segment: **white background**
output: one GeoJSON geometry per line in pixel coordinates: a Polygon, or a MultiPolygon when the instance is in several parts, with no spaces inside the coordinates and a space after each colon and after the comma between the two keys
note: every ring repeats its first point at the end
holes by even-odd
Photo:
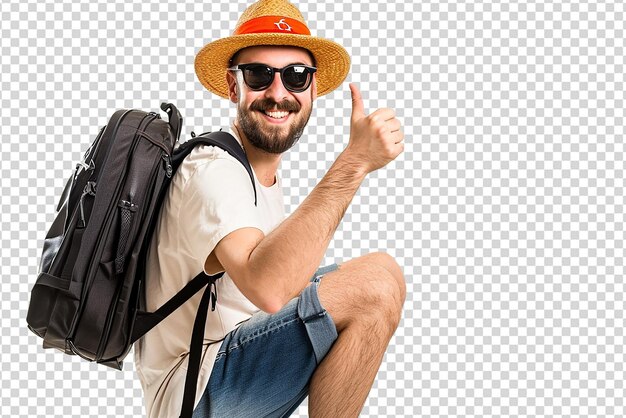
{"type": "MultiPolygon", "coordinates": [[[[342,43],[353,58],[348,81],[358,82],[368,111],[392,106],[405,126],[406,149],[397,160],[366,178],[330,245],[325,261],[345,260],[372,251],[388,251],[402,265],[409,285],[404,315],[361,416],[366,417],[575,417],[626,416],[624,381],[624,6],[623,2],[511,2],[490,4],[401,1],[324,1],[296,1],[314,34],[342,43]]],[[[25,327],[30,291],[37,275],[41,246],[65,180],[96,134],[116,109],[132,107],[156,111],[161,101],[173,101],[185,116],[183,135],[226,127],[235,113],[232,105],[203,89],[192,70],[195,54],[207,42],[229,35],[246,4],[241,2],[67,1],[6,1],[0,5],[1,195],[1,416],[138,417],[144,413],[142,393],[129,355],[123,373],[42,348],[40,340],[25,327]]],[[[348,140],[351,101],[346,82],[338,90],[316,101],[313,115],[300,143],[284,156],[281,168],[288,208],[291,213],[319,181],[348,140]]],[[[306,416],[305,402],[294,416],[306,416]]]]}

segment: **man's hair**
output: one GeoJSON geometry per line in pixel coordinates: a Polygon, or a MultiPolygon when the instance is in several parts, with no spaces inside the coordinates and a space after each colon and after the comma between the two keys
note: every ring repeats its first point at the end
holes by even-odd
{"type": "MultiPolygon", "coordinates": [[[[229,66],[232,66],[238,64],[238,62],[239,56],[242,51],[246,49],[247,48],[244,48],[239,50],[233,55],[229,61],[229,66]]],[[[313,66],[316,67],[316,61],[314,56],[312,52],[307,49],[299,47],[297,47],[303,49],[309,54],[313,66]]],[[[283,45],[266,45],[269,46],[281,46],[283,45]]],[[[288,46],[289,45],[285,45],[283,46],[288,46]]]]}

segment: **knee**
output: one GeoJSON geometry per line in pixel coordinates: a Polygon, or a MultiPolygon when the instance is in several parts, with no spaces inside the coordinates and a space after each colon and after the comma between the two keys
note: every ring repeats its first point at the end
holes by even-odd
{"type": "Polygon", "coordinates": [[[339,331],[350,325],[365,327],[371,330],[381,330],[386,337],[396,329],[400,322],[404,303],[406,296],[406,286],[403,273],[399,265],[392,257],[385,253],[378,252],[361,256],[340,264],[338,271],[329,273],[322,281],[319,292],[324,307],[329,311],[339,331]]]}
{"type": "Polygon", "coordinates": [[[395,259],[395,258],[385,252],[375,252],[367,255],[364,257],[368,257],[369,261],[382,267],[389,273],[398,289],[398,297],[401,304],[403,304],[406,298],[406,281],[401,267],[395,259]]]}
{"type": "Polygon", "coordinates": [[[361,319],[365,325],[372,324],[392,332],[398,327],[401,319],[405,297],[405,291],[404,280],[402,280],[403,285],[399,286],[397,277],[384,266],[380,264],[371,264],[368,269],[371,274],[365,285],[364,292],[364,296],[361,301],[363,304],[361,311],[365,313],[361,319]]]}

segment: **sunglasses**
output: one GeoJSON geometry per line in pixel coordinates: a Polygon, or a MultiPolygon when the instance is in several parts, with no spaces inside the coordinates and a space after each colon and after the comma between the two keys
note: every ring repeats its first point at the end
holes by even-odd
{"type": "Polygon", "coordinates": [[[318,68],[300,64],[292,64],[279,69],[260,63],[250,63],[248,64],[238,64],[228,69],[232,71],[238,70],[242,71],[244,80],[249,88],[254,91],[260,91],[268,88],[273,82],[275,73],[279,73],[283,84],[286,89],[291,92],[300,93],[308,89],[312,81],[314,74],[318,68]]]}

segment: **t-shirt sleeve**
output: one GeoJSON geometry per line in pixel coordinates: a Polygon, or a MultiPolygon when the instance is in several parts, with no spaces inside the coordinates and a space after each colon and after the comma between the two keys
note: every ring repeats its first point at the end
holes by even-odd
{"type": "Polygon", "coordinates": [[[231,232],[244,227],[253,227],[263,231],[260,215],[257,207],[254,203],[255,197],[251,179],[244,166],[237,161],[226,158],[218,158],[199,166],[184,185],[184,189],[181,210],[179,217],[179,235],[182,247],[202,265],[220,240],[231,232]]]}

